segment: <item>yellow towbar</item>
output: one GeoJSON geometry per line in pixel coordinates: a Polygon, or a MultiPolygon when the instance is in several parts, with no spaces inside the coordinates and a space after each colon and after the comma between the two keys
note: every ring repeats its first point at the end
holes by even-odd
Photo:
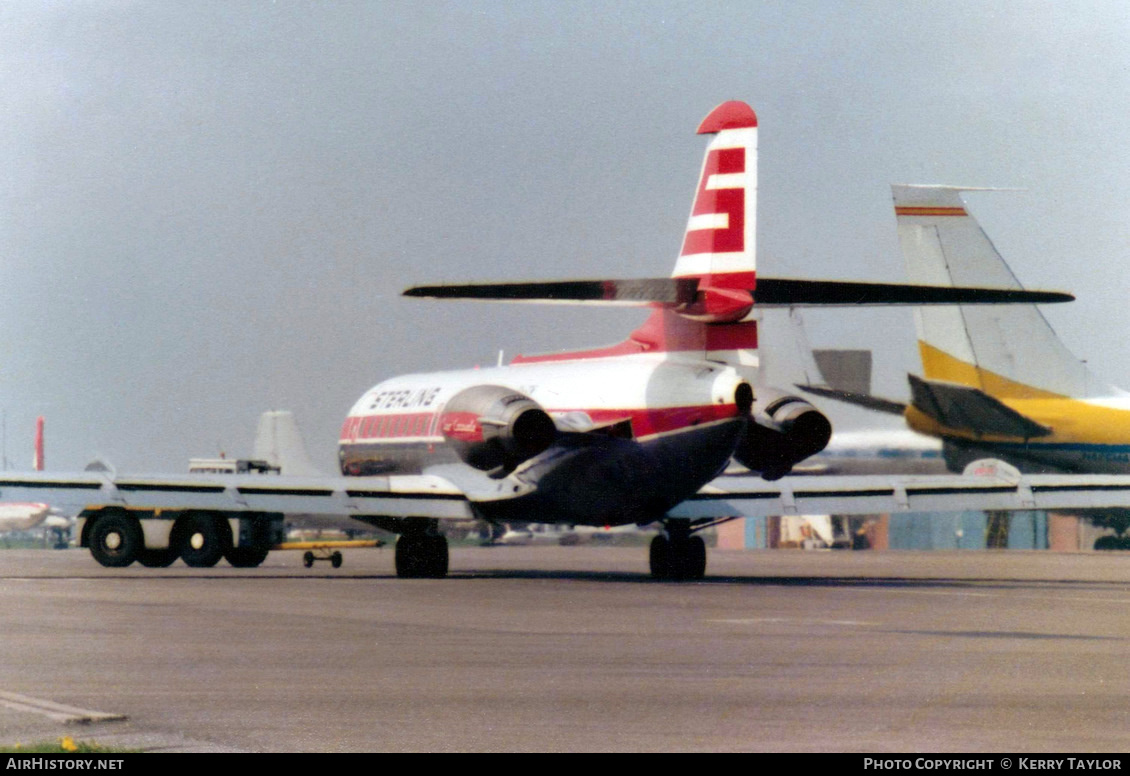
{"type": "Polygon", "coordinates": [[[342,555],[340,549],[379,547],[386,545],[384,540],[339,540],[284,542],[274,546],[272,550],[305,550],[303,561],[306,568],[311,568],[316,560],[329,560],[334,568],[339,568],[342,564],[342,555]]]}

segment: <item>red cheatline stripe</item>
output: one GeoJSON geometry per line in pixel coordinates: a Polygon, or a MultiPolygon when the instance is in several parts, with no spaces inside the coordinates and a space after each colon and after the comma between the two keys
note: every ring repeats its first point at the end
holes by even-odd
{"type": "Polygon", "coordinates": [[[435,414],[430,412],[418,413],[384,414],[348,417],[343,424],[340,441],[353,441],[357,439],[367,439],[426,436],[434,432],[432,425],[435,414]]]}
{"type": "Polygon", "coordinates": [[[957,207],[918,207],[903,206],[895,208],[896,216],[932,216],[951,217],[955,216],[959,217],[968,215],[963,208],[957,207]]]}

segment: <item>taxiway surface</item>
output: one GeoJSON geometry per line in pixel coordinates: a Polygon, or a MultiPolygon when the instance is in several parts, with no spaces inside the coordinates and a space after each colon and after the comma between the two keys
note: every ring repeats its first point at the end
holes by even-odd
{"type": "Polygon", "coordinates": [[[657,583],[646,575],[646,549],[609,547],[456,548],[448,580],[395,579],[390,549],[347,552],[344,568],[303,568],[299,553],[273,553],[259,569],[103,569],[83,551],[0,551],[0,744],[48,739],[67,733],[91,740],[175,751],[1021,751],[1129,751],[1130,554],[1018,552],[889,552],[711,551],[709,577],[701,583],[657,583]],[[6,693],[129,717],[77,727],[3,702],[6,693]]]}

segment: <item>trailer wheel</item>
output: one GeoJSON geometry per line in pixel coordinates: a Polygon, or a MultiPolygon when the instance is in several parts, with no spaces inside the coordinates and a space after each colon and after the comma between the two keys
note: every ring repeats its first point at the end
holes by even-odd
{"type": "Polygon", "coordinates": [[[97,562],[106,567],[126,567],[133,563],[144,548],[144,541],[139,522],[132,516],[120,511],[108,511],[98,517],[89,533],[89,544],[91,553],[97,562]]]}
{"type": "Polygon", "coordinates": [[[310,568],[313,566],[315,559],[313,552],[309,551],[306,551],[303,556],[303,563],[306,568],[310,568]]]}
{"type": "Polygon", "coordinates": [[[155,568],[162,568],[170,566],[180,555],[177,546],[171,545],[170,547],[162,549],[144,549],[138,554],[137,559],[140,564],[146,567],[155,568]]]}
{"type": "Polygon", "coordinates": [[[249,568],[258,567],[266,558],[269,552],[269,548],[252,546],[242,546],[229,549],[224,555],[225,558],[231,566],[239,568],[249,568]]]}
{"type": "Polygon", "coordinates": [[[189,567],[205,568],[214,566],[232,546],[231,527],[219,516],[206,513],[190,513],[178,523],[176,534],[180,537],[181,557],[189,567]]]}
{"type": "Polygon", "coordinates": [[[341,553],[336,550],[331,556],[331,563],[332,567],[336,569],[341,567],[343,561],[343,557],[341,553]]]}

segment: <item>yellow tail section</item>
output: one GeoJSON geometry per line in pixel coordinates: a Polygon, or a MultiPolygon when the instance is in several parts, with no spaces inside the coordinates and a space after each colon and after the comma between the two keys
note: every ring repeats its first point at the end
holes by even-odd
{"type": "Polygon", "coordinates": [[[938,380],[977,387],[989,395],[1004,399],[1061,399],[1063,395],[1031,386],[1008,378],[972,364],[967,363],[919,339],[918,347],[925,377],[932,380],[938,380]]]}

